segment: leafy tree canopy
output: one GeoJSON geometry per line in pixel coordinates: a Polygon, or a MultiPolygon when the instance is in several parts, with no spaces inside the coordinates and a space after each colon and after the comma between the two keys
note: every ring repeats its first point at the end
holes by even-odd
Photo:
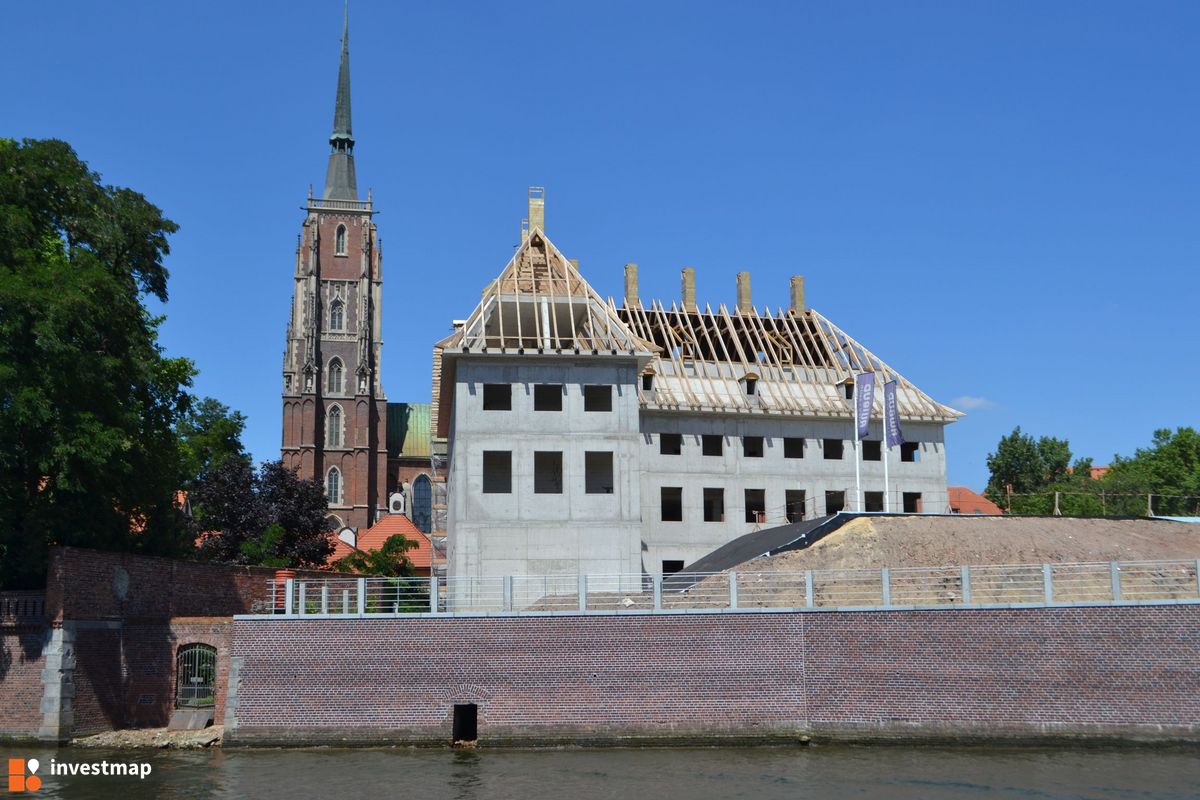
{"type": "Polygon", "coordinates": [[[1155,430],[1150,448],[1138,448],[1132,457],[1114,456],[1110,470],[1104,479],[1127,490],[1163,496],[1154,504],[1159,514],[1200,514],[1200,431],[1190,427],[1179,427],[1173,432],[1169,429],[1155,430]]]}
{"type": "Polygon", "coordinates": [[[991,475],[986,493],[1004,508],[1019,514],[1050,514],[1055,508],[1055,494],[1059,493],[1057,509],[1065,515],[1144,515],[1152,510],[1159,515],[1200,515],[1200,433],[1189,427],[1156,430],[1150,447],[1138,449],[1132,457],[1114,456],[1108,471],[1097,480],[1092,477],[1093,462],[1092,458],[1081,458],[1068,470],[1071,453],[1068,441],[1049,437],[1035,440],[1017,427],[1010,435],[1001,438],[995,453],[989,454],[987,462],[991,475]],[[1014,497],[1008,497],[1009,486],[1014,497]]]}
{"type": "Polygon", "coordinates": [[[247,458],[227,458],[200,478],[191,496],[196,529],[201,532],[200,556],[205,559],[225,563],[286,567],[321,567],[334,549],[329,535],[332,530],[323,489],[315,480],[303,480],[279,461],[264,462],[256,472],[247,458]]]}
{"type": "Polygon", "coordinates": [[[1007,436],[1001,438],[995,453],[990,453],[987,458],[987,465],[991,474],[988,486],[988,494],[995,496],[1006,494],[1010,486],[1013,493],[1021,494],[1037,492],[1068,474],[1072,454],[1068,441],[1051,437],[1042,437],[1036,441],[1031,435],[1022,433],[1019,425],[1007,436]]]}
{"type": "Polygon", "coordinates": [[[371,551],[356,550],[337,562],[334,567],[341,572],[353,572],[366,575],[386,577],[410,577],[413,573],[413,566],[407,555],[407,551],[419,546],[398,533],[387,538],[380,549],[371,551]]]}
{"type": "Polygon", "coordinates": [[[161,319],[151,316],[143,304],[145,294],[167,301],[167,237],[178,227],[136,191],[104,185],[64,141],[0,140],[0,544],[5,554],[0,564],[0,586],[40,585],[50,543],[177,555],[191,549],[182,514],[175,501],[181,467],[174,427],[187,411],[194,368],[188,359],[165,357],[156,337],[161,319]]]}
{"type": "Polygon", "coordinates": [[[177,425],[183,472],[182,488],[189,489],[195,486],[202,476],[217,468],[228,458],[249,459],[241,440],[247,419],[239,411],[231,411],[229,407],[212,398],[205,398],[194,403],[177,425]]]}

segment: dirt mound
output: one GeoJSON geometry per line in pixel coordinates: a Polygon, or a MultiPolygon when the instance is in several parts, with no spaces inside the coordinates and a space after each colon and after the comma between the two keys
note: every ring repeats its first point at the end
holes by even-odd
{"type": "Polygon", "coordinates": [[[736,567],[737,571],[752,570],[794,572],[807,570],[856,569],[958,565],[1024,564],[1191,559],[1200,558],[1200,525],[1160,520],[947,516],[916,516],[908,517],[858,517],[806,549],[757,558],[736,567]]]}

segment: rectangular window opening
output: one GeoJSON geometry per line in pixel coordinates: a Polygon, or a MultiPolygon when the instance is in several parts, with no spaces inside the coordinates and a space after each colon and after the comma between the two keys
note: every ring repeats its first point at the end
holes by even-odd
{"type": "Polygon", "coordinates": [[[661,521],[683,521],[682,496],[682,487],[661,487],[661,521]]]}
{"type": "Polygon", "coordinates": [[[745,489],[745,521],[748,523],[760,523],[765,522],[766,503],[765,496],[765,490],[759,489],[745,489]]]}
{"type": "Polygon", "coordinates": [[[483,384],[483,410],[512,410],[512,397],[511,384],[483,384]]]}
{"type": "Polygon", "coordinates": [[[724,437],[720,435],[702,435],[702,456],[723,456],[723,447],[724,437]]]}
{"type": "Polygon", "coordinates": [[[720,522],[724,521],[724,490],[720,488],[705,488],[703,491],[703,509],[705,522],[720,522]]]}
{"type": "Polygon", "coordinates": [[[562,494],[563,456],[562,451],[534,451],[534,493],[539,494],[562,494]]]}
{"type": "Polygon", "coordinates": [[[825,439],[823,442],[823,454],[825,460],[842,460],[844,455],[844,440],[838,439],[825,439]]]}
{"type": "Polygon", "coordinates": [[[681,455],[683,438],[681,434],[664,433],[660,435],[660,454],[667,455],[681,455]]]}
{"type": "Polygon", "coordinates": [[[805,441],[803,438],[787,437],[784,440],[784,457],[790,459],[799,459],[804,457],[805,445],[805,441]]]}
{"type": "Polygon", "coordinates": [[[534,384],[534,411],[561,411],[563,406],[563,386],[559,384],[534,384]]]}
{"type": "Polygon", "coordinates": [[[613,453],[609,451],[586,451],[585,456],[585,491],[589,494],[613,494],[614,490],[613,463],[613,453]]]}
{"type": "Polygon", "coordinates": [[[742,438],[743,448],[743,456],[749,458],[761,458],[764,454],[764,437],[760,436],[747,436],[742,438]]]}
{"type": "Polygon", "coordinates": [[[653,390],[653,385],[654,375],[651,373],[646,373],[641,376],[642,391],[649,392],[653,390]]]}
{"type": "Polygon", "coordinates": [[[613,387],[609,385],[584,385],[583,390],[585,412],[610,412],[613,408],[612,391],[613,387]]]}
{"type": "Polygon", "coordinates": [[[922,513],[922,494],[919,492],[904,492],[902,496],[903,500],[903,509],[904,513],[922,513]]]}
{"type": "Polygon", "coordinates": [[[512,451],[483,451],[483,493],[500,493],[507,494],[512,492],[512,451]]]}
{"type": "Polygon", "coordinates": [[[862,449],[862,456],[864,461],[881,461],[882,453],[881,442],[876,440],[864,440],[860,442],[862,449]]]}
{"type": "Polygon", "coordinates": [[[785,490],[785,500],[787,519],[789,523],[799,522],[804,520],[805,516],[806,494],[806,490],[785,490]]]}
{"type": "Polygon", "coordinates": [[[825,504],[826,508],[825,513],[831,515],[839,512],[845,509],[845,491],[825,491],[825,504]]]}
{"type": "Polygon", "coordinates": [[[868,512],[882,512],[884,509],[884,495],[882,491],[868,491],[864,493],[864,510],[868,512]]]}
{"type": "Polygon", "coordinates": [[[901,462],[919,462],[920,442],[905,442],[901,444],[901,462]]]}
{"type": "Polygon", "coordinates": [[[452,739],[454,743],[463,743],[476,742],[478,738],[478,706],[472,702],[467,704],[455,704],[453,708],[452,739]]]}
{"type": "Polygon", "coordinates": [[[684,560],[662,560],[662,575],[673,574],[682,571],[684,567],[684,560]]]}

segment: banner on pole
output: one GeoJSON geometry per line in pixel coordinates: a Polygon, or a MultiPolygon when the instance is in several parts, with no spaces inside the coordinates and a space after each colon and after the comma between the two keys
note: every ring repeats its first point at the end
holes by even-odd
{"type": "Polygon", "coordinates": [[[884,418],[886,447],[900,446],[904,441],[900,427],[896,393],[896,382],[892,380],[884,384],[884,418]]]}
{"type": "Polygon", "coordinates": [[[855,376],[855,390],[857,437],[860,441],[865,439],[869,432],[870,417],[873,407],[874,373],[861,373],[855,376]]]}

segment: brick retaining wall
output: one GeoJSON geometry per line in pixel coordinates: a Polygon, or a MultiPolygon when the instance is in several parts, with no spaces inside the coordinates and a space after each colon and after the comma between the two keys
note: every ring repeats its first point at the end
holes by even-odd
{"type": "Polygon", "coordinates": [[[232,622],[228,617],[202,617],[198,618],[176,618],[169,621],[120,624],[66,623],[72,627],[75,662],[72,679],[74,689],[70,735],[81,736],[110,730],[166,726],[174,709],[175,686],[175,655],[179,646],[191,643],[209,644],[217,649],[217,668],[215,720],[223,718],[228,675],[230,630],[232,622]]]}
{"type": "MultiPolygon", "coordinates": [[[[226,616],[264,611],[270,600],[274,569],[191,562],[123,553],[114,553],[67,547],[54,547],[51,552],[46,594],[46,614],[50,620],[113,620],[168,619],[173,617],[226,616]]],[[[329,571],[295,570],[297,578],[328,579],[332,575],[329,571]]]]}
{"type": "Polygon", "coordinates": [[[610,742],[648,737],[661,741],[792,739],[802,734],[837,737],[1031,738],[1084,737],[1200,739],[1200,605],[979,610],[681,615],[371,619],[238,619],[233,624],[232,651],[235,661],[227,738],[234,743],[292,743],[396,741],[445,742],[450,736],[453,704],[477,703],[481,743],[610,742]]]}
{"type": "Polygon", "coordinates": [[[22,625],[0,625],[0,740],[7,738],[25,738],[35,736],[42,721],[41,704],[43,693],[42,671],[45,666],[44,649],[47,631],[43,624],[33,623],[22,625]]]}
{"type": "MultiPolygon", "coordinates": [[[[178,645],[202,642],[217,647],[216,719],[223,717],[228,677],[230,629],[233,615],[264,610],[270,602],[274,569],[207,564],[67,547],[52,548],[45,598],[45,619],[19,624],[8,616],[0,617],[0,737],[38,737],[53,741],[119,728],[166,726],[174,703],[175,659],[178,645]]],[[[296,577],[328,578],[328,571],[299,570],[296,577]]]]}

